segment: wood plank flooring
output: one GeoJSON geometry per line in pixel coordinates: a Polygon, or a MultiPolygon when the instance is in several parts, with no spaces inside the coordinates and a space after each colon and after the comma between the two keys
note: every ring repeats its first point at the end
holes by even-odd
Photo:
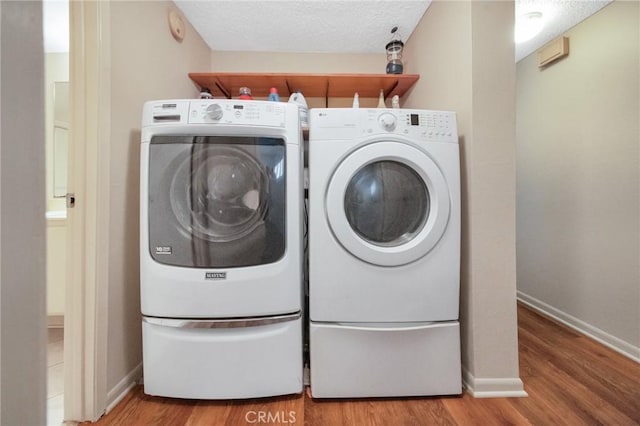
{"type": "Polygon", "coordinates": [[[141,385],[137,387],[107,415],[100,419],[98,425],[168,425],[175,426],[271,424],[323,426],[353,425],[380,426],[401,425],[640,425],[640,365],[592,340],[519,305],[518,309],[520,372],[529,398],[507,398],[475,399],[467,394],[457,397],[437,397],[349,400],[314,400],[305,395],[238,401],[194,401],[144,396],[141,385]]]}

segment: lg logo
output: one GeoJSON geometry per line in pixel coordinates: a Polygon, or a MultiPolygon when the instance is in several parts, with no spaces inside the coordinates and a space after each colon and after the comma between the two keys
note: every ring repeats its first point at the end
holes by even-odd
{"type": "Polygon", "coordinates": [[[245,415],[245,422],[252,424],[296,424],[296,411],[287,411],[289,412],[281,411],[274,412],[266,411],[248,411],[245,415]]]}

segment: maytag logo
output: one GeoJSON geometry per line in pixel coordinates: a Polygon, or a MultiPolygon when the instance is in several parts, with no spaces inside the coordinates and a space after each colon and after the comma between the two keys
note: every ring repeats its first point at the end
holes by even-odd
{"type": "Polygon", "coordinates": [[[205,279],[210,280],[221,280],[226,279],[226,272],[206,272],[205,275],[205,279]]]}

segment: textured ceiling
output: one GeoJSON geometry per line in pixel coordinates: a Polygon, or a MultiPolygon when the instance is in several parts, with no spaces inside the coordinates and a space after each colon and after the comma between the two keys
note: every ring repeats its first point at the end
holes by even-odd
{"type": "Polygon", "coordinates": [[[391,40],[391,29],[397,25],[399,34],[405,42],[430,4],[430,0],[356,1],[327,1],[309,0],[287,1],[245,1],[211,0],[207,1],[175,0],[176,4],[212,50],[241,51],[333,52],[384,53],[386,44],[391,40]]]}
{"type": "MultiPolygon", "coordinates": [[[[295,1],[175,0],[176,4],[213,50],[251,51],[330,52],[342,52],[383,53],[385,44],[391,39],[390,28],[398,25],[400,37],[406,42],[432,0],[355,1],[299,0],[295,1]]],[[[542,32],[531,40],[516,45],[516,61],[525,57],[610,3],[611,0],[516,0],[516,16],[532,11],[542,12],[545,23],[542,32]]],[[[44,18],[45,52],[68,52],[68,2],[64,0],[45,0],[43,6],[44,18]]]]}
{"type": "MultiPolygon", "coordinates": [[[[393,26],[398,26],[402,40],[407,40],[429,6],[432,0],[354,0],[344,1],[328,0],[266,1],[212,0],[174,0],[176,4],[213,50],[240,51],[334,52],[383,53],[385,44],[391,39],[390,31],[393,26]]],[[[611,0],[516,0],[516,16],[531,11],[541,11],[546,23],[541,33],[529,41],[516,45],[516,61],[520,60],[608,4],[611,0]]]]}
{"type": "Polygon", "coordinates": [[[611,2],[611,0],[602,1],[588,0],[516,0],[516,17],[529,12],[537,11],[543,14],[542,18],[545,23],[543,29],[537,36],[530,40],[522,43],[516,44],[516,62],[532,53],[545,44],[564,33],[569,29],[593,14],[611,2]]]}

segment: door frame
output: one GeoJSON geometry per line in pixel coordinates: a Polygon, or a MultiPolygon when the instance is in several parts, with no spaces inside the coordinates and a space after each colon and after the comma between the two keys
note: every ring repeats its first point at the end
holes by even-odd
{"type": "Polygon", "coordinates": [[[68,251],[65,311],[64,370],[64,419],[72,421],[97,420],[105,411],[107,400],[107,314],[109,267],[108,257],[109,239],[108,225],[109,177],[110,99],[110,23],[109,2],[70,1],[70,83],[71,119],[68,179],[69,191],[75,194],[75,208],[68,209],[68,251]]]}

